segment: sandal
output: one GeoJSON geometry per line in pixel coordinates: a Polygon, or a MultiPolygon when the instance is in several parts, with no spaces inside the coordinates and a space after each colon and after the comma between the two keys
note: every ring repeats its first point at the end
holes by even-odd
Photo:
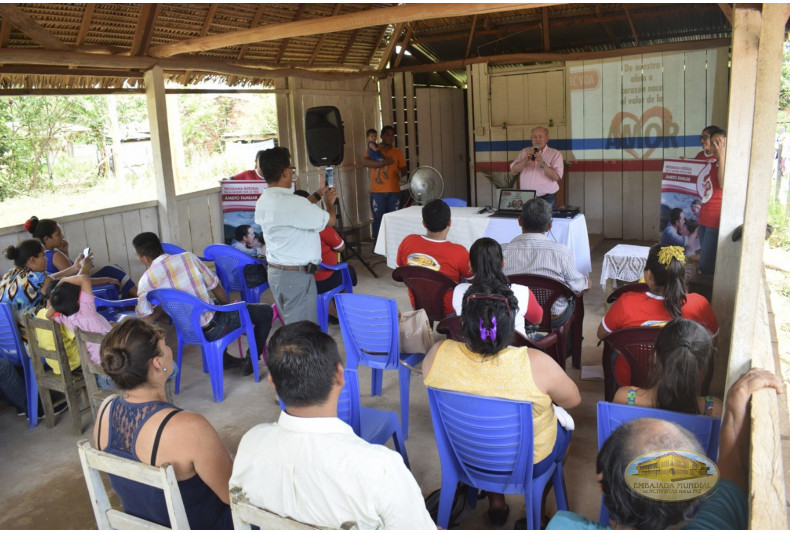
{"type": "Polygon", "coordinates": [[[490,509],[487,511],[489,519],[492,525],[499,526],[503,526],[507,521],[509,513],[509,506],[505,503],[505,507],[501,509],[490,509]]]}

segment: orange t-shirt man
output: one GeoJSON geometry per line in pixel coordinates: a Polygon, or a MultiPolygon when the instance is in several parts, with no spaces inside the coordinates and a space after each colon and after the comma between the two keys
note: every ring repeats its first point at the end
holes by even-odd
{"type": "Polygon", "coordinates": [[[381,146],[380,149],[382,155],[386,158],[392,158],[395,162],[380,168],[370,168],[370,172],[371,186],[370,191],[374,193],[400,193],[400,169],[406,166],[405,158],[402,152],[396,147],[392,146],[388,148],[381,146]]]}

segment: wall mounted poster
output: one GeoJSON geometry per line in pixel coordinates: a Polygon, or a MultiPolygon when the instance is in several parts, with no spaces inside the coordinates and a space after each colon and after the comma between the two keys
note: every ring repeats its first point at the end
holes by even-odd
{"type": "Polygon", "coordinates": [[[241,225],[251,225],[255,234],[260,235],[262,231],[261,227],[255,223],[254,218],[255,207],[258,199],[268,184],[262,180],[221,180],[221,205],[224,229],[223,233],[225,243],[230,244],[234,237],[235,228],[241,225]]]}
{"type": "Polygon", "coordinates": [[[709,177],[712,161],[689,159],[665,159],[663,165],[663,173],[661,193],[661,209],[660,220],[661,236],[660,240],[662,244],[683,246],[687,256],[696,254],[699,249],[697,230],[701,204],[712,194],[709,177]]]}

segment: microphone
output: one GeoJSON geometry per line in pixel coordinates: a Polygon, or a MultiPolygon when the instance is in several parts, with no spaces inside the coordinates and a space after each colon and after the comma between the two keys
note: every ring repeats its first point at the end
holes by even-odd
{"type": "Polygon", "coordinates": [[[530,156],[531,161],[535,161],[536,159],[536,154],[540,151],[540,147],[538,146],[533,146],[533,151],[531,155],[530,156]]]}

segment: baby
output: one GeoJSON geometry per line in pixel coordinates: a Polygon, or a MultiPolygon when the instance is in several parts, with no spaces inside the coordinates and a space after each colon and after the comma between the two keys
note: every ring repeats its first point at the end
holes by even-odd
{"type": "MultiPolygon", "coordinates": [[[[381,152],[377,143],[377,131],[374,129],[369,129],[366,134],[367,140],[367,146],[368,158],[373,161],[382,161],[386,158],[381,152]]],[[[376,183],[381,184],[383,183],[379,175],[375,179],[376,183]]]]}

